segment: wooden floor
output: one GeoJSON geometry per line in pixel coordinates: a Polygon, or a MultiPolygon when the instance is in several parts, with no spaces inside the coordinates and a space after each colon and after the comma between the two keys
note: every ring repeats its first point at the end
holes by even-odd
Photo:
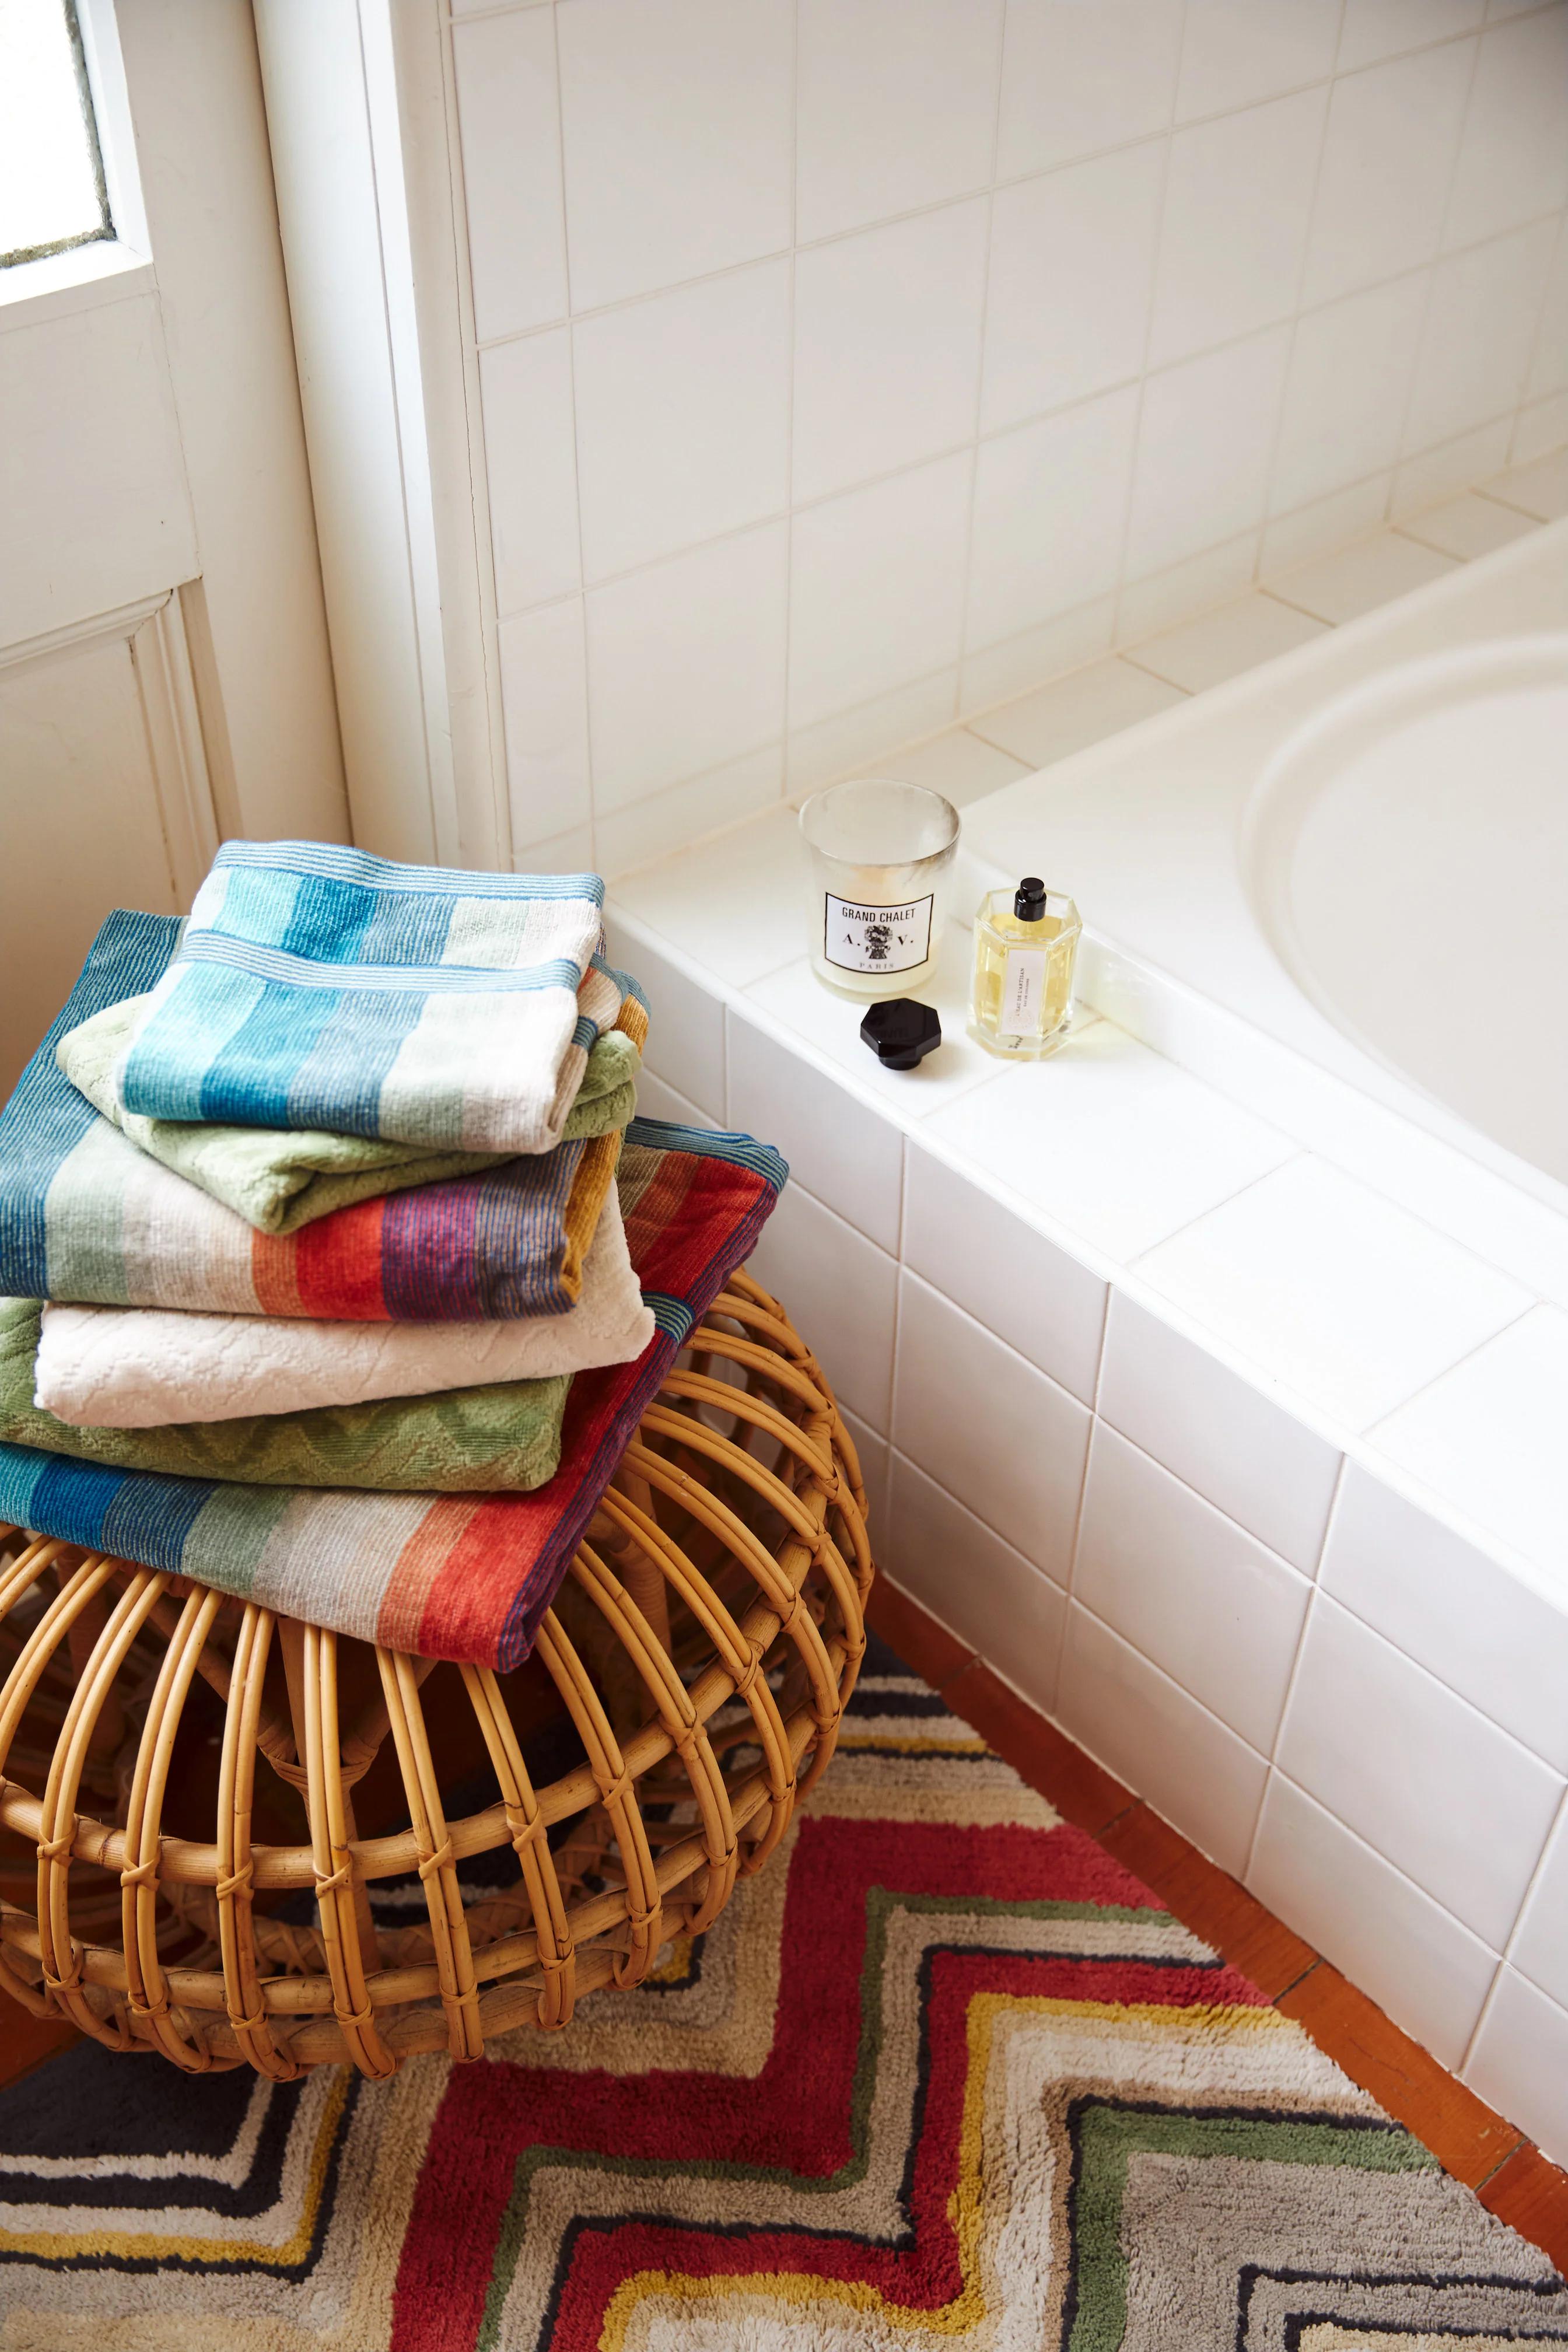
{"type": "MultiPolygon", "coordinates": [[[[1350,2075],[1427,2147],[1451,2174],[1475,2189],[1489,2209],[1540,2247],[1568,2274],[1568,2176],[1470,2093],[1313,1950],[1027,1704],[884,1576],[874,1588],[869,1614],[874,1629],[1069,1821],[1089,1832],[1163,1899],[1178,1918],[1248,1977],[1350,2075]]],[[[37,2023],[0,1995],[0,2086],[31,2072],[75,2039],[72,2029],[37,2023]]]]}

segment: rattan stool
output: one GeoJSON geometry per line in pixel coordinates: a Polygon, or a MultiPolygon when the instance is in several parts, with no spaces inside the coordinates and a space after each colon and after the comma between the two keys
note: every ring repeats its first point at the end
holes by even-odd
{"type": "Polygon", "coordinates": [[[702,1931],[780,1841],[796,1797],[826,1765],[864,1649],[863,1606],[871,1575],[858,1458],[822,1371],[778,1305],[742,1272],[734,1275],[668,1374],[598,1510],[526,1664],[507,1675],[405,1656],[326,1633],[171,1576],[10,1529],[0,1536],[0,1986],[36,2014],[61,2013],[117,2051],[156,2050],[190,2071],[247,2063],[277,2080],[344,2060],[383,2077],[418,2051],[479,2058],[488,2038],[522,2023],[562,2028],[584,1992],[640,1983],[669,1939],[702,1931]]]}

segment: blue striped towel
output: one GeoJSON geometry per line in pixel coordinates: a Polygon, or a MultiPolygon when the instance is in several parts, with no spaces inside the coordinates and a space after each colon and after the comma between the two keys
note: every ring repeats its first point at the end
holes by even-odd
{"type": "Polygon", "coordinates": [[[198,893],[180,947],[116,1070],[127,1110],[169,1119],[324,1129],[440,1148],[535,1154],[557,1145],[596,1036],[614,1024],[631,982],[603,961],[600,877],[492,874],[405,866],[328,844],[227,842],[198,893]]]}

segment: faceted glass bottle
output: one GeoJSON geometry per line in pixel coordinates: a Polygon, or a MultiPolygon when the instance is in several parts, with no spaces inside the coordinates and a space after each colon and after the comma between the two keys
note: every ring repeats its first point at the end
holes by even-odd
{"type": "Polygon", "coordinates": [[[1001,889],[986,894],[975,919],[969,1034],[994,1054],[1012,1058],[1041,1058],[1054,1052],[1067,1034],[1072,1011],[1074,970],[1081,925],[1071,898],[1048,890],[1037,877],[1025,877],[1015,890],[1001,889]]]}

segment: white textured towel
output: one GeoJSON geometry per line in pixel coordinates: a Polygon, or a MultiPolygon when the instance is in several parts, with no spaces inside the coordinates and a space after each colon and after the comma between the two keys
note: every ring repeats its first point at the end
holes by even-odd
{"type": "Polygon", "coordinates": [[[157,1308],[46,1304],[36,1368],[35,1403],[71,1424],[132,1428],[283,1412],[562,1374],[634,1360],[652,1339],[655,1326],[632,1271],[618,1200],[612,1185],[584,1262],[582,1293],[574,1307],[560,1316],[507,1322],[363,1323],[196,1313],[157,1308]]]}

